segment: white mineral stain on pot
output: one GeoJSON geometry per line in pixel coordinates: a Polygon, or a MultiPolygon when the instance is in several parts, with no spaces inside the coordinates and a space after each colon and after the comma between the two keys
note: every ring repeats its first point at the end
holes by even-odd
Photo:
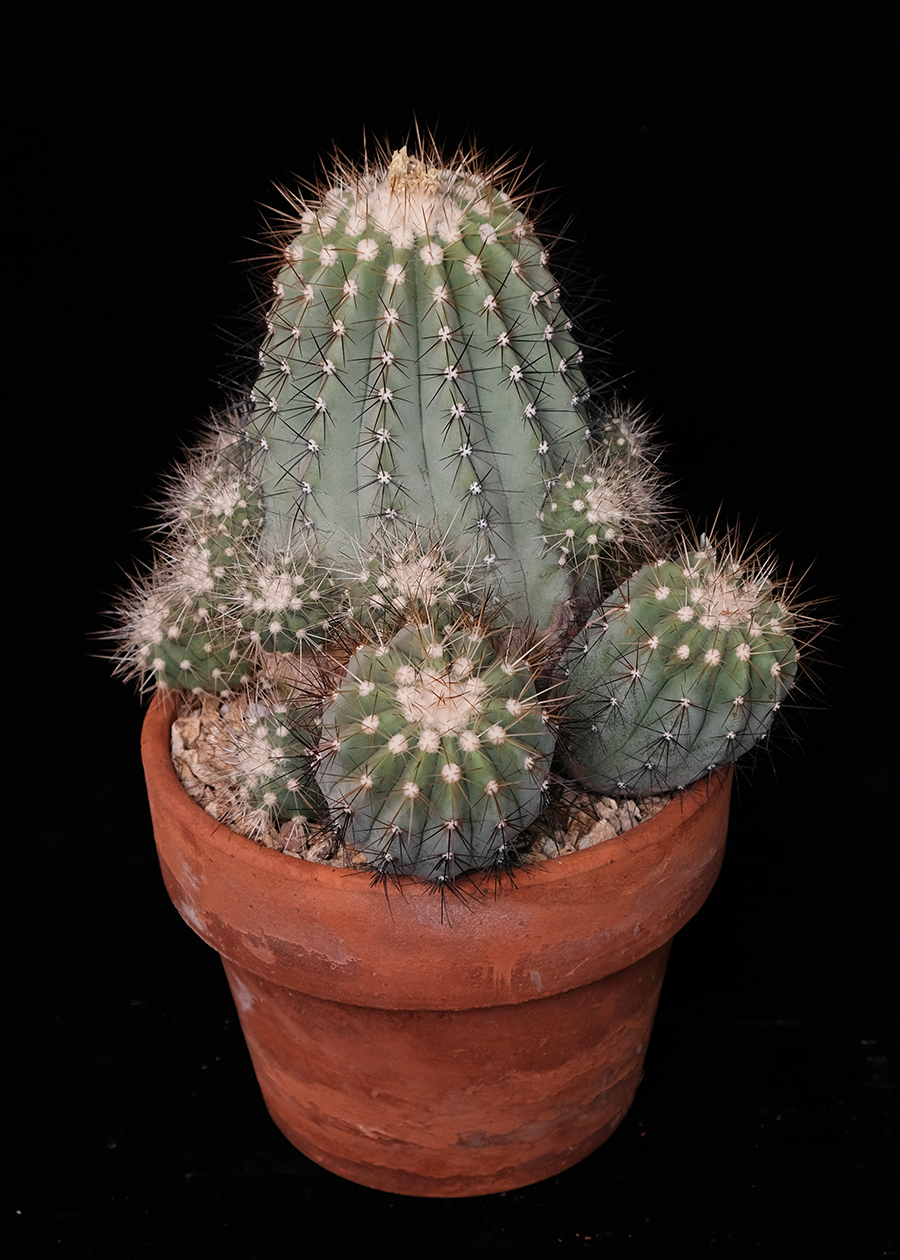
{"type": "Polygon", "coordinates": [[[207,930],[207,923],[203,917],[193,904],[185,900],[176,903],[179,912],[182,917],[195,932],[202,937],[205,937],[207,930]]]}
{"type": "Polygon", "coordinates": [[[242,1011],[247,1011],[251,1009],[255,1000],[252,994],[242,981],[232,974],[229,978],[231,986],[233,998],[237,1007],[242,1011]]]}
{"type": "Polygon", "coordinates": [[[180,863],[179,878],[179,882],[193,890],[198,890],[201,886],[201,879],[184,860],[180,863]]]}

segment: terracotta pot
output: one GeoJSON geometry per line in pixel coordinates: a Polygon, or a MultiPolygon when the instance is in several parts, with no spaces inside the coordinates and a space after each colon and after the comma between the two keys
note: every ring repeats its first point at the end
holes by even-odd
{"type": "Polygon", "coordinates": [[[672,938],[700,907],[715,882],[723,858],[731,783],[730,773],[690,791],[631,832],[566,857],[541,863],[511,884],[452,905],[451,923],[441,921],[439,900],[428,888],[412,882],[387,897],[362,874],[305,862],[259,846],[219,824],[188,798],[168,756],[172,706],[156,699],[148,712],[141,744],[161,869],[169,894],[182,917],[222,958],[267,1108],[281,1131],[306,1155],[353,1182],[401,1194],[454,1197],[510,1190],[560,1173],[602,1144],[622,1121],[638,1087],[672,938]]]}

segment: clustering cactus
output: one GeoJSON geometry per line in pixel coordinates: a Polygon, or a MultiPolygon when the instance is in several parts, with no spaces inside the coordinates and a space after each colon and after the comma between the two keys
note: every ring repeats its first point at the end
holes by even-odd
{"type": "Polygon", "coordinates": [[[340,170],[282,238],[255,387],[220,421],[213,439],[175,484],[157,567],[125,603],[122,666],[151,686],[244,699],[247,736],[233,776],[251,811],[326,821],[361,852],[376,874],[413,875],[442,883],[465,871],[507,867],[516,855],[516,838],[540,814],[549,786],[568,777],[596,791],[624,795],[674,790],[731,761],[761,739],[797,675],[796,624],[766,570],[743,567],[728,546],[666,547],[670,515],[649,431],[636,412],[591,393],[581,352],[542,247],[522,205],[469,163],[426,163],[403,149],[382,165],[340,170]]]}

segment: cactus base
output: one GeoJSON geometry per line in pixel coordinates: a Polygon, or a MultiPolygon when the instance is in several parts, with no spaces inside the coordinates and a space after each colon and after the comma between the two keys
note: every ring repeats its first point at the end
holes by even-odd
{"type": "Polygon", "coordinates": [[[168,741],[175,705],[156,698],[144,723],[143,756],[158,852],[168,893],[187,924],[221,954],[266,1105],[282,1132],[306,1155],[347,1179],[392,1193],[458,1198],[513,1189],[558,1174],[605,1142],[625,1116],[640,1079],[672,937],[699,909],[715,882],[724,854],[731,776],[725,773],[684,794],[626,835],[541,865],[488,896],[471,895],[451,905],[451,923],[436,913],[434,886],[409,880],[389,897],[359,874],[308,863],[259,846],[218,824],[187,796],[172,769],[168,741]]]}

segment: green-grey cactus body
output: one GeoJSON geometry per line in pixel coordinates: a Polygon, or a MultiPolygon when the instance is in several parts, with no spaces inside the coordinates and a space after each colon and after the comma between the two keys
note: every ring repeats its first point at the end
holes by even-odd
{"type": "Polygon", "coordinates": [[[262,517],[259,491],[235,470],[206,461],[178,484],[166,548],[168,562],[158,566],[140,601],[130,609],[130,632],[139,669],[154,681],[173,688],[198,689],[213,693],[241,686],[251,667],[232,630],[241,608],[240,586],[250,560],[262,517]]]}
{"type": "Polygon", "coordinates": [[[729,557],[720,560],[709,547],[644,567],[607,599],[570,651],[567,720],[571,725],[569,758],[583,782],[598,791],[630,795],[668,791],[686,786],[714,769],[729,764],[763,738],[796,677],[797,657],[792,618],[765,575],[749,576],[729,557]]]}
{"type": "Polygon", "coordinates": [[[273,819],[323,816],[324,802],[311,771],[310,748],[298,734],[295,719],[286,703],[267,704],[255,703],[249,707],[233,749],[236,783],[244,789],[253,808],[273,819]]]}
{"type": "Polygon", "coordinates": [[[589,424],[581,359],[542,248],[525,217],[508,196],[466,172],[428,168],[403,152],[385,173],[362,174],[328,192],[320,206],[303,214],[302,231],[286,246],[246,435],[252,468],[266,498],[263,549],[271,553],[307,546],[337,562],[354,547],[377,547],[423,529],[494,586],[516,619],[546,625],[555,606],[569,594],[569,584],[548,559],[536,523],[546,486],[572,451],[582,447],[589,424]]]}
{"type": "Polygon", "coordinates": [[[592,579],[596,588],[605,576],[632,557],[640,555],[659,527],[662,516],[655,469],[645,463],[633,465],[616,450],[608,448],[604,454],[596,453],[564,468],[548,490],[540,516],[545,544],[560,565],[572,570],[579,585],[583,586],[585,578],[592,579]]]}
{"type": "Polygon", "coordinates": [[[308,562],[299,564],[291,554],[264,555],[258,543],[264,512],[262,491],[227,460],[207,460],[183,476],[177,488],[166,548],[166,563],[158,567],[140,602],[130,610],[130,633],[141,672],[168,688],[216,693],[234,691],[249,679],[258,651],[296,651],[305,643],[321,643],[339,610],[341,595],[332,578],[308,562]]]}
{"type": "Polygon", "coordinates": [[[467,870],[503,867],[512,859],[514,838],[539,812],[554,742],[527,663],[507,655],[477,622],[465,620],[447,631],[427,622],[406,626],[385,646],[363,646],[354,654],[341,685],[324,710],[319,781],[336,820],[376,871],[393,874],[416,873],[441,882],[467,870]]]}
{"type": "Polygon", "coordinates": [[[292,652],[324,641],[333,622],[339,615],[340,593],[334,581],[311,565],[297,565],[291,553],[281,553],[273,557],[255,556],[240,578],[238,592],[241,608],[241,622],[247,633],[247,643],[271,652],[292,652]]]}
{"type": "Polygon", "coordinates": [[[337,581],[343,578],[344,601],[341,616],[351,635],[363,641],[369,637],[384,638],[407,622],[424,619],[446,626],[456,621],[465,609],[477,609],[484,594],[483,585],[468,567],[451,561],[440,546],[431,546],[414,534],[392,546],[387,545],[360,558],[359,567],[344,574],[334,574],[337,581]]]}

